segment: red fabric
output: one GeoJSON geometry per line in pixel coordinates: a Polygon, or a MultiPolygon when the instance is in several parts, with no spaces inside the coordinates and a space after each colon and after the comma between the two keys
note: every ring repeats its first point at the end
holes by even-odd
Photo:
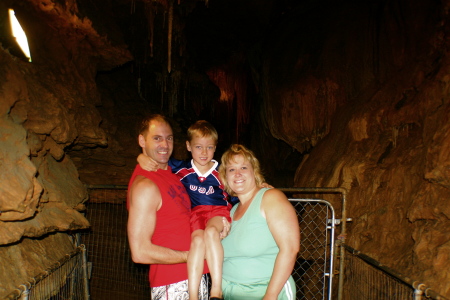
{"type": "Polygon", "coordinates": [[[226,206],[203,205],[199,205],[192,209],[191,217],[190,220],[191,232],[200,229],[204,230],[209,219],[216,216],[226,217],[231,224],[230,212],[230,208],[226,206]]]}
{"type": "MultiPolygon", "coordinates": [[[[138,164],[129,182],[129,188],[138,175],[148,178],[157,184],[160,190],[162,198],[162,207],[158,210],[155,231],[152,238],[152,243],[176,250],[187,251],[190,246],[190,202],[189,197],[184,187],[177,176],[172,173],[170,167],[166,170],[159,170],[155,172],[144,171],[138,164]]],[[[150,286],[154,287],[171,284],[188,279],[186,263],[169,265],[161,264],[154,264],[150,266],[149,276],[150,286]]],[[[127,201],[127,208],[129,206],[127,201]]]]}

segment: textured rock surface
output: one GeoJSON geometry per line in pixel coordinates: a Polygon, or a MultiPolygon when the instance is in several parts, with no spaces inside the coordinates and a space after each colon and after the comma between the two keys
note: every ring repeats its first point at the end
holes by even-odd
{"type": "MultiPolygon", "coordinates": [[[[347,216],[354,219],[348,226],[346,243],[398,271],[424,283],[448,297],[450,293],[449,275],[444,266],[450,264],[449,171],[449,70],[450,66],[447,37],[449,16],[432,3],[398,1],[398,7],[387,5],[336,7],[336,16],[342,16],[359,9],[358,18],[336,18],[332,16],[319,16],[316,24],[304,22],[291,23],[281,28],[285,35],[274,38],[272,53],[267,56],[266,81],[271,83],[265,94],[266,109],[272,134],[300,150],[313,147],[296,172],[295,185],[299,187],[345,187],[348,191],[347,216]],[[307,35],[312,26],[323,26],[323,31],[330,34],[328,39],[323,37],[315,45],[314,39],[305,37],[311,44],[294,43],[291,38],[299,27],[307,35]],[[381,15],[370,14],[372,9],[380,9],[381,15]],[[316,53],[310,51],[315,47],[321,50],[316,53]],[[289,58],[291,63],[279,63],[289,58]]],[[[334,197],[321,194],[339,209],[342,203],[334,197]]]]}
{"type": "MultiPolygon", "coordinates": [[[[344,187],[348,189],[347,215],[354,220],[348,226],[347,243],[384,264],[428,285],[450,298],[450,208],[448,200],[450,195],[450,121],[450,60],[448,55],[449,1],[436,2],[423,0],[363,1],[349,5],[332,1],[304,3],[292,11],[264,36],[261,49],[246,49],[234,57],[233,64],[216,66],[211,71],[233,87],[228,96],[238,92],[243,102],[209,104],[207,80],[191,72],[197,81],[183,81],[185,64],[180,55],[174,55],[171,76],[160,65],[143,75],[129,66],[116,68],[132,59],[120,31],[112,12],[120,11],[130,26],[151,26],[130,22],[129,3],[104,1],[101,7],[90,1],[20,1],[9,0],[0,3],[0,8],[13,7],[31,37],[30,45],[34,56],[31,64],[15,56],[13,48],[2,47],[0,53],[0,246],[0,298],[73,248],[70,236],[64,232],[90,226],[80,212],[88,196],[84,184],[126,184],[138,153],[134,125],[145,111],[161,109],[184,116],[174,130],[181,136],[195,117],[216,116],[218,123],[228,127],[235,119],[255,126],[243,137],[265,162],[289,171],[296,168],[295,187],[344,187]],[[252,84],[239,82],[251,77],[259,94],[248,100],[252,84]],[[293,149],[305,156],[297,168],[298,156],[291,160],[293,149]],[[235,117],[228,108],[245,107],[235,117]]],[[[148,61],[163,63],[167,58],[161,33],[156,33],[145,53],[129,38],[130,47],[139,53],[135,66],[141,66],[148,61]]],[[[179,158],[187,157],[181,142],[177,147],[179,158]]],[[[329,199],[339,211],[341,201],[324,194],[329,199]]],[[[268,20],[271,10],[268,6],[260,10],[268,20]]],[[[173,41],[179,45],[185,43],[181,34],[173,41]]],[[[246,10],[249,17],[258,10],[246,10]]]]}
{"type": "Polygon", "coordinates": [[[89,223],[80,212],[84,208],[83,203],[88,199],[87,190],[80,180],[76,167],[66,152],[67,148],[105,146],[107,142],[106,133],[99,126],[101,120],[99,112],[94,107],[101,100],[95,83],[96,68],[109,68],[125,62],[132,57],[124,48],[111,46],[92,29],[89,23],[76,17],[76,6],[74,1],[66,2],[67,7],[62,7],[49,1],[5,1],[0,6],[4,13],[7,4],[16,9],[16,14],[21,17],[29,34],[31,47],[35,50],[32,64],[10,54],[8,49],[0,49],[0,234],[0,299],[73,250],[74,244],[68,235],[54,232],[65,232],[88,227],[89,223]],[[86,38],[95,44],[94,49],[86,49],[86,38]],[[96,52],[103,47],[107,49],[102,55],[96,52]],[[51,22],[65,20],[54,27],[51,22]],[[70,34],[62,39],[57,36],[65,35],[69,30],[70,34]]]}

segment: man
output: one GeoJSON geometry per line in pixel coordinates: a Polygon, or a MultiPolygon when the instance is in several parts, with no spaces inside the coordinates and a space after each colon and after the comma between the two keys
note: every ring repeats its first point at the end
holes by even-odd
{"type": "MultiPolygon", "coordinates": [[[[189,299],[187,278],[188,278],[186,263],[190,244],[190,202],[188,194],[177,176],[172,173],[168,163],[173,150],[173,134],[172,129],[167,119],[160,115],[152,115],[143,121],[139,133],[139,143],[144,154],[152,158],[158,163],[159,169],[155,172],[144,171],[138,164],[130,180],[127,203],[129,214],[127,229],[132,258],[134,262],[144,264],[151,264],[149,275],[150,286],[153,300],[189,299]]],[[[201,299],[208,299],[208,294],[205,275],[203,275],[201,293],[201,299]]],[[[203,273],[207,272],[206,267],[203,273]]]]}

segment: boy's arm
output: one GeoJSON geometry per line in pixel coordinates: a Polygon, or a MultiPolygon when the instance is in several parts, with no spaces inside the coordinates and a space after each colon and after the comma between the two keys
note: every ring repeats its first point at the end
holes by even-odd
{"type": "Polygon", "coordinates": [[[263,183],[262,183],[260,187],[263,188],[268,188],[270,189],[275,188],[273,186],[265,182],[263,183]]]}
{"type": "Polygon", "coordinates": [[[137,161],[141,167],[143,169],[147,171],[157,171],[158,167],[158,164],[150,157],[142,153],[137,157],[137,161]]]}
{"type": "MultiPolygon", "coordinates": [[[[137,161],[141,167],[143,169],[147,171],[157,171],[158,167],[158,164],[150,157],[142,153],[137,157],[137,161]]],[[[172,171],[177,170],[177,169],[182,167],[185,162],[171,157],[168,162],[168,164],[172,169],[172,171]]]]}

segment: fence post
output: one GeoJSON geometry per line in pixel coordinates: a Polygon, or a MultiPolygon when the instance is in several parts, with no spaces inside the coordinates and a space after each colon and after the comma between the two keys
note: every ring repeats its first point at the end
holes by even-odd
{"type": "Polygon", "coordinates": [[[85,300],[90,300],[89,285],[88,269],[87,254],[85,246],[86,245],[81,245],[82,255],[82,266],[83,272],[84,288],[85,300]]]}
{"type": "Polygon", "coordinates": [[[425,286],[425,284],[416,282],[413,283],[414,291],[414,300],[422,300],[422,296],[424,292],[425,286]]]}
{"type": "Polygon", "coordinates": [[[24,284],[23,284],[19,287],[23,287],[24,288],[23,291],[20,296],[20,300],[28,300],[29,298],[30,289],[24,284]]]}

